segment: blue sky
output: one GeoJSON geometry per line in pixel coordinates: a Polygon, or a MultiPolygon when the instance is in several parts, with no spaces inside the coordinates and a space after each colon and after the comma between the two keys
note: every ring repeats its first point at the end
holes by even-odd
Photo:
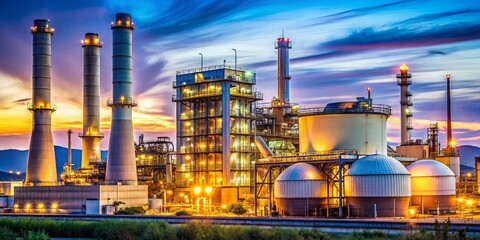
{"type": "MultiPolygon", "coordinates": [[[[110,24],[116,12],[130,12],[136,26],[134,32],[134,94],[140,104],[134,111],[136,134],[145,133],[148,139],[163,135],[174,137],[174,105],[171,101],[172,85],[177,70],[200,67],[200,51],[204,56],[204,65],[222,64],[224,60],[233,66],[235,48],[238,52],[238,65],[257,71],[257,89],[264,93],[264,100],[271,100],[276,91],[276,53],[273,43],[283,30],[292,41],[290,74],[292,101],[305,107],[321,106],[334,101],[349,101],[366,94],[365,89],[370,86],[375,103],[392,105],[394,115],[389,120],[388,141],[395,146],[399,140],[399,88],[394,77],[402,63],[408,64],[413,75],[414,138],[425,138],[427,125],[438,122],[444,131],[445,122],[445,74],[452,74],[454,137],[462,144],[480,145],[480,20],[480,3],[473,1],[353,1],[225,1],[59,1],[10,1],[3,3],[0,12],[1,41],[0,76],[3,87],[0,91],[0,148],[28,148],[31,126],[31,116],[25,106],[31,96],[31,37],[29,30],[34,18],[48,18],[55,29],[52,51],[53,99],[58,108],[53,117],[55,145],[66,146],[66,129],[81,132],[82,110],[82,50],[80,42],[86,32],[97,32],[104,43],[101,60],[102,124],[106,137],[101,146],[107,148],[110,114],[110,110],[104,103],[111,94],[111,35],[110,24]]],[[[80,139],[74,138],[74,147],[80,148],[80,139]]],[[[445,134],[442,130],[440,138],[445,147],[445,134]]]]}

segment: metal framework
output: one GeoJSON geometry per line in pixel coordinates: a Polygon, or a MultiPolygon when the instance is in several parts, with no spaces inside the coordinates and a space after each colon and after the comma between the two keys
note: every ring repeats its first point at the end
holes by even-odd
{"type": "Polygon", "coordinates": [[[308,163],[317,166],[327,178],[327,194],[326,217],[330,217],[332,209],[338,208],[338,217],[343,217],[343,202],[344,188],[343,175],[353,162],[359,158],[357,150],[343,150],[341,151],[334,151],[311,154],[307,154],[292,156],[264,158],[257,161],[254,166],[254,209],[255,215],[258,215],[258,204],[259,200],[263,199],[268,201],[269,209],[273,215],[275,207],[273,202],[274,194],[273,189],[274,181],[283,170],[292,165],[299,162],[308,163]],[[331,189],[338,194],[333,194],[337,196],[330,196],[331,189]],[[335,200],[332,207],[331,200],[335,200]]]}

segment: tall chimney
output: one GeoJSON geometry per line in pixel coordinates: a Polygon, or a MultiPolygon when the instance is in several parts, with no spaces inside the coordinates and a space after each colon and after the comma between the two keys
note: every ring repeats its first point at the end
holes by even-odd
{"type": "Polygon", "coordinates": [[[84,52],[84,75],[83,98],[83,132],[79,135],[82,139],[82,157],[81,168],[83,169],[90,168],[90,162],[99,162],[101,157],[100,142],[104,135],[100,131],[100,49],[103,44],[99,41],[98,34],[92,33],[86,33],[84,40],[81,41],[84,52]]]}
{"type": "Polygon", "coordinates": [[[71,166],[72,168],[72,152],[71,139],[71,135],[73,132],[72,130],[68,130],[67,132],[68,136],[68,152],[67,159],[68,171],[66,172],[70,172],[72,171],[71,166]]]}
{"type": "Polygon", "coordinates": [[[57,109],[51,102],[51,40],[54,30],[50,25],[50,21],[45,19],[35,19],[31,32],[33,36],[33,72],[32,76],[33,86],[32,102],[28,104],[28,108],[33,114],[33,127],[29,150],[25,183],[29,184],[38,185],[51,185],[57,183],[56,165],[51,127],[51,113],[57,109]]]}
{"type": "Polygon", "coordinates": [[[117,13],[115,21],[112,23],[113,39],[113,98],[107,100],[107,105],[112,107],[112,117],[110,138],[106,174],[105,180],[107,184],[116,184],[118,183],[132,185],[137,185],[137,175],[135,157],[132,118],[132,108],[137,105],[132,96],[132,33],[134,26],[131,19],[131,15],[126,13],[117,13]]]}
{"type": "Polygon", "coordinates": [[[397,83],[401,88],[400,100],[401,110],[401,145],[409,144],[411,137],[411,130],[413,129],[412,124],[412,118],[413,114],[412,107],[413,104],[411,100],[412,93],[408,90],[408,86],[412,84],[412,80],[411,79],[412,75],[408,71],[409,69],[407,65],[403,64],[400,68],[400,73],[396,75],[397,79],[397,83]]]}
{"type": "Polygon", "coordinates": [[[278,65],[277,69],[278,73],[278,99],[283,103],[289,103],[290,99],[290,82],[289,84],[291,78],[289,74],[289,51],[292,47],[292,43],[291,43],[289,38],[285,38],[283,33],[282,37],[277,39],[277,41],[275,44],[275,49],[278,49],[278,65]]]}
{"type": "Polygon", "coordinates": [[[455,144],[454,143],[452,137],[452,132],[451,121],[452,123],[451,114],[451,100],[450,79],[451,75],[449,74],[446,75],[447,85],[447,148],[453,148],[455,144]]]}

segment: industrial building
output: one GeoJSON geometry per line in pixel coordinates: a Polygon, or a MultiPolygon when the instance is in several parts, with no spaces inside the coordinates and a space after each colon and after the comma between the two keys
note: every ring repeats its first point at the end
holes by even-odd
{"type": "Polygon", "coordinates": [[[254,150],[253,136],[254,122],[254,102],[262,99],[262,94],[253,89],[256,79],[254,72],[234,67],[222,65],[215,66],[186,70],[177,72],[176,81],[172,84],[177,94],[172,97],[172,101],[176,103],[177,127],[177,161],[175,181],[176,190],[190,192],[194,186],[213,187],[212,201],[217,204],[221,203],[236,202],[250,192],[251,181],[252,157],[254,150]]]}

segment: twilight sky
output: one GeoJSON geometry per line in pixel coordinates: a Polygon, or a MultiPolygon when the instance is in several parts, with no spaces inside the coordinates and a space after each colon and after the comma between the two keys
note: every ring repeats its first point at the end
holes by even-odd
{"type": "MultiPolygon", "coordinates": [[[[302,1],[234,0],[212,1],[206,0],[152,1],[85,0],[81,1],[32,1],[4,1],[0,10],[0,27],[2,31],[0,50],[0,149],[16,148],[28,149],[31,129],[31,113],[25,108],[31,97],[31,35],[29,31],[35,18],[48,18],[56,31],[52,41],[52,100],[58,106],[52,117],[55,145],[66,146],[67,128],[80,133],[82,124],[83,51],[80,42],[86,32],[98,33],[105,46],[101,50],[101,69],[102,127],[107,136],[102,142],[102,149],[108,148],[110,111],[105,102],[111,95],[111,36],[110,23],[117,12],[131,12],[136,27],[134,31],[133,90],[139,106],[134,109],[135,138],[141,133],[145,133],[147,139],[165,135],[174,138],[175,109],[170,96],[174,94],[171,82],[175,80],[175,71],[200,67],[199,51],[204,54],[204,66],[235,62],[233,48],[238,50],[238,66],[257,71],[257,89],[263,92],[266,102],[276,95],[276,51],[273,44],[284,28],[294,45],[290,51],[291,99],[303,107],[322,106],[329,102],[354,100],[358,96],[366,95],[365,89],[371,86],[374,103],[392,105],[393,113],[388,122],[388,139],[390,144],[397,145],[399,141],[399,88],[396,84],[395,74],[402,63],[409,64],[413,77],[414,138],[426,139],[426,129],[429,124],[438,122],[442,130],[440,134],[441,144],[445,146],[446,93],[445,74],[452,74],[454,137],[461,144],[480,145],[480,3],[474,0],[452,1],[441,0],[395,1],[302,1]]],[[[81,149],[81,142],[75,133],[72,147],[81,149]]]]}

